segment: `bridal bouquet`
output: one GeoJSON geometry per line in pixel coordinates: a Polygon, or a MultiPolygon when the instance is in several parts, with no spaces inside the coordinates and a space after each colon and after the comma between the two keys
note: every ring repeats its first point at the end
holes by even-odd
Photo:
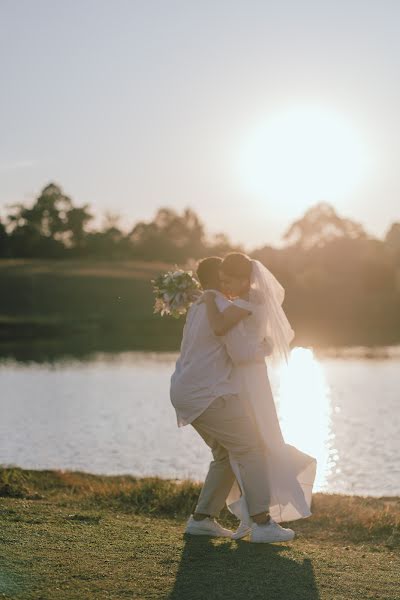
{"type": "Polygon", "coordinates": [[[192,271],[185,271],[178,268],[175,272],[170,271],[164,274],[160,274],[157,278],[151,281],[156,299],[154,306],[154,313],[160,313],[162,317],[164,314],[177,318],[185,314],[190,306],[201,294],[200,288],[200,284],[194,276],[192,271]]]}

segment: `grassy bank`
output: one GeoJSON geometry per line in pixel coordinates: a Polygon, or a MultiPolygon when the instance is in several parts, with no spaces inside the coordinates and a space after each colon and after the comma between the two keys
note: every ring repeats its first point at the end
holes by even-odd
{"type": "MultiPolygon", "coordinates": [[[[132,598],[197,600],[226,598],[241,599],[324,600],[367,599],[398,600],[400,585],[400,557],[397,536],[391,535],[400,521],[400,498],[367,498],[317,493],[313,498],[313,517],[292,523],[297,535],[293,543],[254,545],[245,540],[238,542],[205,538],[186,538],[182,534],[185,520],[193,507],[199,492],[199,485],[192,482],[175,482],[152,478],[139,480],[129,476],[100,476],[76,472],[23,470],[16,468],[2,468],[0,472],[0,552],[1,560],[0,597],[43,599],[132,598]]],[[[228,526],[234,526],[233,518],[226,511],[220,518],[228,526]]]]}

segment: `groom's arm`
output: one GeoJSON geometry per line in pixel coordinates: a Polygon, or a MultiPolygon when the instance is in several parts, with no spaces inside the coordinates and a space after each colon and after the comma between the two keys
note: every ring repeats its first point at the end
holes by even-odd
{"type": "Polygon", "coordinates": [[[217,296],[211,291],[207,291],[202,295],[202,300],[206,304],[208,320],[215,335],[222,336],[226,334],[242,320],[251,314],[251,310],[238,306],[219,295],[217,296]]]}
{"type": "MultiPolygon", "coordinates": [[[[231,359],[234,364],[242,364],[252,362],[265,362],[265,357],[271,355],[273,351],[273,343],[271,337],[261,341],[253,338],[247,335],[243,327],[243,323],[239,322],[225,333],[223,340],[227,351],[231,359]]],[[[216,308],[221,313],[226,312],[227,307],[233,306],[227,299],[218,295],[213,303],[216,308]]],[[[250,316],[251,312],[247,307],[244,312],[250,316]]],[[[234,306],[232,307],[241,310],[239,307],[234,306]]]]}

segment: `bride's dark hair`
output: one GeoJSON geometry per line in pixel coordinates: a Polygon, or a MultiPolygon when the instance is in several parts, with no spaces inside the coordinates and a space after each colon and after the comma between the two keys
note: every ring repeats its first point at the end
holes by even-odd
{"type": "Polygon", "coordinates": [[[252,263],[250,258],[245,254],[237,252],[231,252],[225,256],[221,264],[220,269],[227,275],[237,278],[243,278],[250,279],[252,271],[252,263]]]}

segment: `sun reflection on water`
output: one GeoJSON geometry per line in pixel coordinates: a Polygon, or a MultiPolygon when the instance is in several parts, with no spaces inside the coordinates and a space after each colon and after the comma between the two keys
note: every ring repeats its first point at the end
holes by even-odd
{"type": "Polygon", "coordinates": [[[312,350],[305,348],[297,347],[292,350],[288,364],[284,364],[279,367],[277,374],[279,382],[277,391],[274,396],[283,434],[286,442],[295,446],[300,450],[315,457],[317,461],[317,470],[314,491],[323,490],[327,488],[327,479],[337,463],[339,457],[334,445],[335,439],[331,425],[331,414],[332,410],[330,392],[322,366],[315,357],[312,350]]]}

